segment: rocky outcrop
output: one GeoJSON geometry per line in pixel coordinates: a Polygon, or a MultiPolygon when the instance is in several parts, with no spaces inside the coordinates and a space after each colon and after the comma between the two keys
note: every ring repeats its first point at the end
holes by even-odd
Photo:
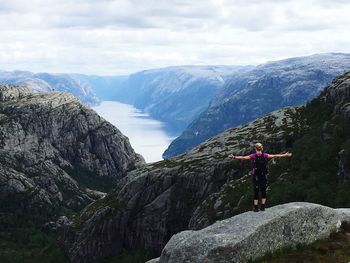
{"type": "Polygon", "coordinates": [[[9,100],[18,99],[25,97],[32,94],[32,90],[28,87],[26,86],[22,86],[7,84],[3,85],[0,85],[0,101],[5,101],[9,100]]]}
{"type": "Polygon", "coordinates": [[[162,263],[181,263],[186,262],[197,263],[216,263],[237,262],[244,263],[262,256],[268,252],[272,252],[281,248],[309,244],[319,239],[323,239],[328,238],[331,233],[336,231],[341,226],[341,222],[350,222],[350,209],[334,209],[319,205],[308,203],[290,203],[273,207],[259,213],[249,212],[218,222],[204,229],[197,231],[185,231],[173,236],[163,250],[159,262],[162,263]]]}
{"type": "Polygon", "coordinates": [[[261,135],[260,140],[269,145],[271,151],[280,151],[293,141],[296,132],[302,124],[302,120],[298,118],[300,110],[293,108],[287,108],[245,125],[228,131],[204,143],[187,154],[170,160],[154,163],[133,171],[120,181],[115,189],[105,198],[98,201],[85,209],[76,224],[67,229],[61,236],[61,241],[69,257],[72,262],[95,262],[99,258],[115,255],[124,249],[132,250],[143,249],[152,251],[155,255],[159,254],[163,247],[173,234],[188,228],[189,221],[195,209],[210,194],[218,191],[228,181],[236,179],[246,173],[249,165],[242,169],[241,164],[233,162],[226,157],[231,153],[242,154],[249,152],[251,144],[255,141],[257,132],[261,135]]]}
{"type": "Polygon", "coordinates": [[[321,95],[322,99],[326,102],[332,105],[334,105],[334,113],[340,114],[344,116],[347,120],[350,120],[350,104],[349,100],[350,94],[350,71],[342,76],[336,79],[335,80],[329,87],[327,87],[321,95]]]}
{"type": "MultiPolygon", "coordinates": [[[[302,105],[315,97],[323,90],[325,86],[330,84],[332,79],[350,70],[350,54],[328,53],[330,54],[320,54],[304,57],[294,58],[278,61],[270,62],[258,66],[252,70],[245,73],[234,76],[227,82],[210,104],[208,108],[203,112],[183,131],[182,135],[175,139],[164,153],[163,157],[168,158],[185,152],[209,138],[214,136],[232,127],[246,123],[263,115],[283,107],[289,106],[302,105]]],[[[333,91],[335,93],[342,92],[340,87],[333,91]]],[[[348,107],[347,113],[350,118],[350,111],[348,107]]]]}
{"type": "Polygon", "coordinates": [[[345,183],[350,181],[350,156],[346,149],[342,149],[339,153],[338,173],[338,178],[339,182],[345,183]]]}
{"type": "Polygon", "coordinates": [[[43,207],[48,209],[61,205],[74,209],[79,209],[94,200],[103,196],[104,194],[95,190],[105,191],[111,187],[110,183],[122,178],[129,171],[135,168],[143,163],[143,159],[133,151],[126,137],[116,128],[99,116],[88,107],[83,105],[74,97],[69,94],[60,92],[33,94],[28,88],[10,85],[0,86],[0,197],[3,202],[12,202],[17,201],[25,203],[28,209],[37,210],[43,207]]]}

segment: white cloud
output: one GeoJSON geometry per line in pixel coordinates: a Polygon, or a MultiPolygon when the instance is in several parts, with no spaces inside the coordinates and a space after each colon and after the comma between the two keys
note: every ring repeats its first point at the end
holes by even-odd
{"type": "Polygon", "coordinates": [[[14,0],[0,0],[0,27],[2,39],[0,43],[0,69],[6,70],[19,69],[52,72],[75,72],[97,74],[123,74],[147,68],[186,64],[257,64],[270,60],[321,52],[349,52],[350,38],[348,31],[350,24],[350,3],[345,0],[231,0],[206,0],[200,1],[170,0],[150,0],[146,1],[126,0],[74,0],[34,0],[30,1],[14,0]]]}

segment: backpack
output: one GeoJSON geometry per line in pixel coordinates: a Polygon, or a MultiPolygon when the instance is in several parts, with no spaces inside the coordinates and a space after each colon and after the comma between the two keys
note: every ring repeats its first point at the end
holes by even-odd
{"type": "Polygon", "coordinates": [[[256,170],[256,174],[259,175],[263,175],[267,174],[268,169],[267,168],[268,161],[267,158],[264,157],[264,153],[263,153],[260,155],[259,156],[256,152],[255,157],[254,163],[254,167],[256,170]]]}

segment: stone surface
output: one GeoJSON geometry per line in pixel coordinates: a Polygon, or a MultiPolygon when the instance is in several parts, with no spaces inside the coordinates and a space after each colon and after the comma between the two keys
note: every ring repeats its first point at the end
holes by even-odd
{"type": "Polygon", "coordinates": [[[0,85],[0,200],[9,202],[17,200],[19,203],[23,199],[26,208],[30,210],[39,210],[44,207],[50,209],[61,205],[74,209],[80,209],[92,201],[101,197],[105,194],[94,190],[105,190],[105,186],[125,176],[127,172],[144,163],[143,158],[134,152],[127,138],[115,127],[102,118],[90,108],[81,104],[74,96],[67,93],[58,92],[34,94],[26,87],[11,85],[0,85]]]}
{"type": "Polygon", "coordinates": [[[152,259],[146,262],[147,263],[159,263],[160,258],[154,258],[156,259],[152,259]]]}
{"type": "Polygon", "coordinates": [[[331,233],[336,231],[338,222],[350,222],[350,209],[342,210],[334,209],[310,203],[290,203],[273,207],[259,213],[249,212],[218,222],[204,229],[197,231],[185,231],[173,236],[163,250],[159,262],[162,263],[182,263],[186,262],[197,263],[206,263],[247,262],[251,259],[255,259],[262,256],[267,252],[271,252],[284,247],[295,247],[299,244],[308,244],[320,239],[328,238],[331,233]]]}
{"type": "Polygon", "coordinates": [[[338,180],[343,183],[348,182],[350,179],[350,156],[348,152],[344,149],[342,149],[339,153],[338,173],[338,180]]]}

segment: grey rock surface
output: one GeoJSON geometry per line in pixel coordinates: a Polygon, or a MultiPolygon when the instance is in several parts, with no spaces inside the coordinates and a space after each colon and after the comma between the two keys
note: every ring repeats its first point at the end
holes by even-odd
{"type": "Polygon", "coordinates": [[[350,209],[340,210],[309,203],[289,203],[270,208],[263,212],[256,213],[252,212],[247,212],[225,220],[216,222],[216,223],[204,229],[197,231],[185,231],[173,236],[163,250],[159,262],[162,263],[182,263],[186,262],[197,263],[219,263],[238,262],[242,263],[263,256],[266,252],[271,252],[284,247],[295,247],[299,244],[308,244],[320,239],[328,238],[331,233],[336,231],[338,222],[350,222],[350,209]]]}
{"type": "Polygon", "coordinates": [[[27,203],[26,207],[31,210],[39,210],[43,207],[50,208],[62,205],[74,209],[80,209],[90,202],[103,196],[104,194],[95,190],[106,190],[101,184],[107,185],[125,176],[127,172],[144,163],[143,158],[134,152],[127,138],[115,127],[102,118],[90,108],[81,104],[74,96],[67,93],[58,92],[34,94],[26,87],[11,85],[0,85],[0,148],[0,199],[9,201],[22,198],[27,203]]]}
{"type": "Polygon", "coordinates": [[[147,263],[159,263],[160,258],[154,258],[156,259],[152,259],[146,262],[147,263]]]}
{"type": "Polygon", "coordinates": [[[342,115],[348,120],[350,120],[350,104],[349,100],[350,92],[350,72],[349,72],[338,78],[330,85],[326,88],[322,94],[321,94],[323,99],[328,103],[334,105],[334,112],[342,115]]]}

